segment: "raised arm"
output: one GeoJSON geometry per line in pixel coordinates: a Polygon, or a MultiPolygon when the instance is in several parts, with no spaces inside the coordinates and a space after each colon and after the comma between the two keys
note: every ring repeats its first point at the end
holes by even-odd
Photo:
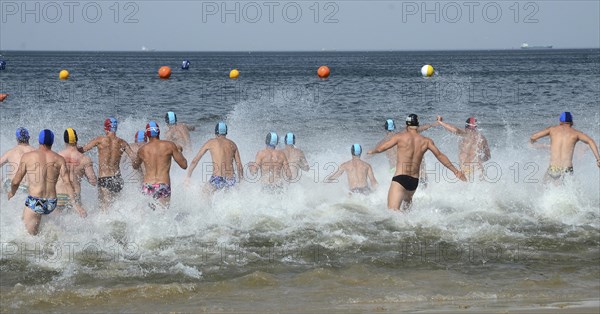
{"type": "Polygon", "coordinates": [[[429,140],[428,144],[428,148],[434,155],[443,165],[454,173],[460,180],[465,181],[467,181],[463,172],[458,170],[442,152],[437,148],[432,140],[429,140]]]}
{"type": "Polygon", "coordinates": [[[427,124],[420,126],[417,128],[417,132],[420,133],[432,127],[434,127],[440,124],[439,121],[434,122],[436,123],[427,124]]]}
{"type": "Polygon", "coordinates": [[[600,167],[600,155],[598,151],[598,148],[595,142],[592,138],[585,134],[581,132],[578,132],[578,140],[579,140],[587,144],[590,148],[595,157],[597,162],[597,166],[600,167]]]}
{"type": "Polygon", "coordinates": [[[203,156],[208,150],[208,143],[210,142],[206,142],[201,148],[195,157],[192,161],[188,169],[186,178],[190,178],[199,161],[200,161],[203,156]]]}
{"type": "Polygon", "coordinates": [[[376,179],[375,178],[371,165],[368,165],[368,176],[372,187],[375,188],[378,186],[378,183],[376,179]]]}
{"type": "Polygon", "coordinates": [[[548,128],[533,134],[530,138],[530,143],[532,144],[536,142],[537,140],[541,138],[549,135],[551,127],[548,127],[548,128]]]}
{"type": "Polygon", "coordinates": [[[375,154],[383,152],[397,145],[397,141],[396,136],[398,136],[399,135],[394,135],[389,139],[385,141],[380,142],[374,149],[368,151],[367,154],[372,155],[370,154],[375,154]]]}
{"type": "Polygon", "coordinates": [[[80,202],[76,196],[69,173],[69,170],[64,159],[60,160],[60,175],[66,188],[68,194],[72,205],[78,212],[81,217],[85,218],[87,215],[86,211],[82,207],[80,202]]]}
{"type": "Polygon", "coordinates": [[[182,153],[179,147],[174,143],[172,143],[173,157],[173,158],[180,167],[185,170],[188,166],[187,160],[182,153]]]}
{"type": "Polygon", "coordinates": [[[461,135],[465,133],[465,131],[460,129],[455,126],[451,124],[446,123],[442,121],[442,117],[440,116],[438,116],[438,121],[436,122],[450,132],[454,134],[461,135]]]}
{"type": "Polygon", "coordinates": [[[82,162],[84,165],[84,174],[87,180],[92,186],[96,186],[97,182],[97,177],[94,170],[92,161],[89,157],[85,156],[86,157],[82,158],[82,162]]]}

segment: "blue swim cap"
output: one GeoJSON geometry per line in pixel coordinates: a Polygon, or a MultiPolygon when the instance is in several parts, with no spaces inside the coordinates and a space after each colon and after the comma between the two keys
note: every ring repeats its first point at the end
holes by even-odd
{"type": "Polygon", "coordinates": [[[295,145],[295,135],[292,133],[290,132],[285,135],[285,143],[288,145],[295,145]]]}
{"type": "Polygon", "coordinates": [[[23,127],[19,127],[16,131],[16,138],[19,143],[28,143],[30,138],[30,137],[29,133],[27,129],[23,127]]]}
{"type": "Polygon", "coordinates": [[[274,148],[277,146],[278,142],[278,135],[274,132],[269,132],[266,137],[266,141],[265,141],[267,146],[274,148]]]}
{"type": "Polygon", "coordinates": [[[362,149],[361,145],[357,144],[353,144],[351,147],[351,154],[354,156],[360,156],[362,153],[362,149]]]}
{"type": "Polygon", "coordinates": [[[217,123],[215,127],[215,134],[218,135],[226,135],[228,132],[228,128],[225,122],[221,121],[217,123]]]}
{"type": "Polygon", "coordinates": [[[394,120],[390,119],[387,119],[384,126],[387,131],[394,131],[396,129],[395,125],[394,120]]]}
{"type": "Polygon", "coordinates": [[[165,116],[165,122],[170,125],[173,124],[175,124],[177,122],[177,118],[175,113],[171,111],[169,112],[167,112],[165,116]]]}
{"type": "Polygon", "coordinates": [[[146,129],[146,137],[150,138],[155,137],[159,137],[160,133],[160,129],[158,125],[155,121],[152,120],[147,124],[146,129]]]}
{"type": "Polygon", "coordinates": [[[562,112],[560,116],[560,122],[569,123],[573,123],[573,118],[571,113],[569,112],[562,112]]]}
{"type": "Polygon", "coordinates": [[[147,138],[144,130],[138,130],[136,133],[135,137],[135,141],[136,143],[141,142],[147,142],[147,138]]]}
{"type": "Polygon", "coordinates": [[[39,144],[41,145],[45,145],[50,147],[53,145],[54,139],[54,135],[52,131],[47,129],[43,129],[45,130],[40,131],[39,136],[39,144]]]}

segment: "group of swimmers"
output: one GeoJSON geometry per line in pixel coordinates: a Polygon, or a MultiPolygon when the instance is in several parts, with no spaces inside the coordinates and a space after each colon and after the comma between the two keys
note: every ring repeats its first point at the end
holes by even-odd
{"type": "MultiPolygon", "coordinates": [[[[56,210],[75,209],[83,218],[87,215],[80,198],[81,181],[84,176],[92,186],[98,186],[99,207],[105,211],[124,187],[120,166],[123,153],[131,159],[133,168],[138,171],[142,183],[141,192],[152,199],[151,208],[167,208],[170,202],[171,192],[170,170],[173,159],[181,169],[188,169],[184,185],[189,185],[194,169],[207,151],[212,157],[212,175],[204,190],[207,193],[230,188],[243,180],[244,171],[237,145],[227,137],[228,129],[226,122],[218,122],[215,127],[215,137],[205,142],[189,166],[182,152],[191,148],[190,132],[194,127],[178,122],[175,112],[169,112],[164,116],[168,129],[161,140],[161,131],[156,121],[149,121],[145,129],[136,132],[134,144],[117,137],[118,121],[114,118],[107,118],[104,123],[104,134],[79,147],[77,132],[71,128],[65,129],[63,136],[66,148],[58,153],[53,152],[54,133],[46,128],[39,133],[37,150],[29,144],[30,135],[26,128],[21,127],[16,130],[17,145],[0,157],[0,167],[8,163],[17,169],[10,172],[3,183],[10,199],[19,191],[27,192],[23,217],[27,231],[34,235],[38,233],[41,217],[56,210]],[[94,148],[98,151],[98,177],[94,171],[92,159],[83,154],[94,148]]],[[[492,158],[486,137],[477,129],[477,120],[473,117],[468,118],[463,129],[447,123],[439,115],[436,122],[421,126],[417,114],[409,114],[406,119],[406,128],[398,133],[394,120],[387,119],[384,126],[387,135],[373,149],[368,151],[369,155],[386,152],[393,175],[388,193],[388,208],[394,210],[408,210],[418,185],[427,183],[423,160],[425,152],[431,151],[438,160],[462,181],[477,171],[483,173],[483,163],[492,158]],[[422,136],[421,132],[438,125],[459,136],[459,168],[455,167],[430,138],[422,136]]],[[[285,135],[285,149],[276,149],[280,138],[275,132],[268,132],[265,142],[266,146],[256,154],[255,161],[249,164],[250,173],[254,175],[259,173],[264,192],[281,193],[292,178],[297,178],[300,171],[308,171],[309,167],[304,152],[295,146],[296,138],[292,132],[285,135]]],[[[573,174],[572,159],[575,145],[579,140],[589,145],[600,168],[600,157],[596,144],[589,136],[572,128],[573,118],[570,112],[560,114],[559,125],[549,127],[532,135],[530,139],[532,143],[545,136],[550,136],[550,165],[545,176],[546,180],[560,180],[567,174],[573,174]]],[[[333,182],[343,174],[347,174],[350,193],[367,194],[378,185],[371,165],[361,159],[362,146],[354,143],[350,150],[352,159],[342,164],[338,170],[327,178],[325,182],[333,182]]]]}

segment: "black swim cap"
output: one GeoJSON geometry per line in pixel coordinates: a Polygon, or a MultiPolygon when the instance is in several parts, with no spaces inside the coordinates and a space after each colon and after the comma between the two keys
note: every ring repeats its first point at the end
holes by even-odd
{"type": "Polygon", "coordinates": [[[419,125],[418,116],[415,114],[411,114],[407,116],[406,121],[406,125],[409,126],[413,126],[418,127],[419,125]]]}

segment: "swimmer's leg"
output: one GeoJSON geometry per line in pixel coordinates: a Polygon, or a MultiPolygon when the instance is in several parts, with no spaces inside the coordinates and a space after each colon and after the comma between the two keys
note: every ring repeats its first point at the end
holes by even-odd
{"type": "Polygon", "coordinates": [[[401,209],[404,211],[409,211],[412,205],[412,200],[414,193],[415,195],[416,190],[412,191],[408,191],[401,186],[402,194],[402,198],[401,209]]]}
{"type": "Polygon", "coordinates": [[[398,183],[394,181],[392,181],[388,192],[388,209],[398,211],[400,208],[401,203],[402,199],[402,193],[403,187],[398,183]]]}
{"type": "Polygon", "coordinates": [[[24,207],[23,214],[23,221],[26,229],[29,234],[33,235],[37,235],[39,231],[39,227],[41,220],[41,215],[36,213],[31,209],[28,207],[24,207]]]}
{"type": "Polygon", "coordinates": [[[106,212],[107,212],[108,208],[113,197],[113,193],[107,189],[99,186],[98,191],[98,197],[101,211],[106,212]]]}

